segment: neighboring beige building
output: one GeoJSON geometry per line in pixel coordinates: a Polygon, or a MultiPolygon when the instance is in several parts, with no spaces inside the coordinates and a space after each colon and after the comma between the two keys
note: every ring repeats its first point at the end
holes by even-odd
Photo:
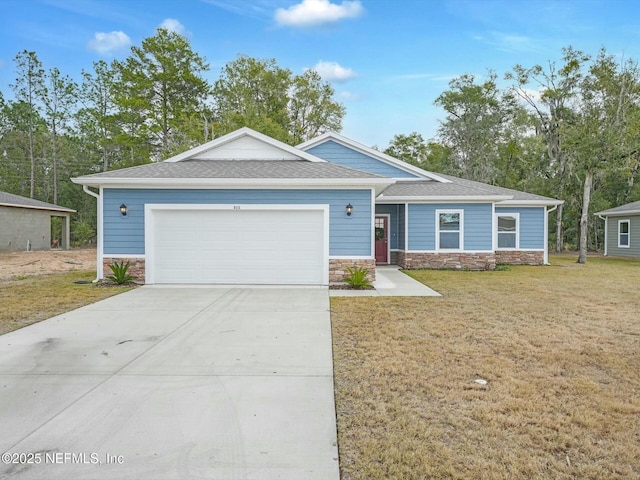
{"type": "Polygon", "coordinates": [[[75,212],[75,210],[44,202],[0,191],[0,252],[7,251],[21,251],[50,249],[52,245],[51,230],[51,217],[62,217],[62,238],[56,239],[60,248],[68,249],[70,245],[70,214],[75,212]]]}

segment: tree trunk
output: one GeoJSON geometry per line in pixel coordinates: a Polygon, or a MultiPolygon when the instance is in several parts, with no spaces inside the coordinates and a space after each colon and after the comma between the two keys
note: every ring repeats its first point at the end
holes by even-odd
{"type": "Polygon", "coordinates": [[[580,246],[579,257],[577,263],[584,264],[587,262],[587,248],[588,224],[590,197],[593,180],[593,173],[587,172],[585,176],[583,196],[582,213],[580,223],[580,246]]]}
{"type": "Polygon", "coordinates": [[[556,250],[555,248],[556,253],[562,253],[564,245],[563,238],[563,227],[562,223],[563,217],[563,208],[564,204],[560,204],[556,211],[556,250]]]}
{"type": "Polygon", "coordinates": [[[57,133],[55,124],[52,129],[52,144],[53,166],[53,203],[57,205],[58,197],[58,172],[57,149],[57,133]]]}
{"type": "Polygon", "coordinates": [[[29,145],[30,167],[30,198],[34,199],[35,193],[35,169],[36,167],[35,162],[35,158],[33,150],[34,148],[33,133],[33,129],[30,122],[29,131],[29,145]]]}

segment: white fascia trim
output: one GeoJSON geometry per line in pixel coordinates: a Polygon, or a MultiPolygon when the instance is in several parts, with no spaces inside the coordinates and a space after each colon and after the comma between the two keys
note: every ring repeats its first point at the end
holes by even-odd
{"type": "Polygon", "coordinates": [[[128,258],[145,259],[145,254],[113,254],[105,253],[103,258],[128,258]]]}
{"type": "Polygon", "coordinates": [[[484,203],[499,202],[503,200],[511,198],[507,196],[392,196],[384,196],[384,194],[378,197],[376,201],[378,203],[389,203],[398,202],[403,203],[407,202],[414,203],[440,203],[444,202],[449,203],[484,203]]]}
{"type": "Polygon", "coordinates": [[[332,140],[348,148],[353,149],[383,162],[389,164],[409,173],[416,174],[422,177],[430,178],[442,183],[451,183],[451,181],[435,174],[422,169],[380,152],[360,143],[333,132],[328,132],[315,138],[297,145],[298,149],[305,151],[313,147],[321,144],[329,140],[332,140]]]}
{"type": "Polygon", "coordinates": [[[266,135],[260,133],[248,127],[243,127],[235,131],[206,143],[163,161],[169,163],[178,162],[192,157],[199,154],[219,147],[225,144],[233,141],[244,136],[248,136],[268,144],[273,147],[277,148],[302,159],[314,162],[326,162],[325,160],[305,152],[266,135]]]}
{"type": "Polygon", "coordinates": [[[95,179],[79,177],[71,180],[75,183],[95,187],[125,188],[227,188],[246,189],[266,187],[273,188],[290,188],[297,187],[304,188],[317,187],[321,188],[386,187],[396,182],[392,179],[380,178],[369,178],[341,179],[330,178],[324,179],[303,178],[289,179],[245,179],[239,178],[223,179],[201,178],[184,179],[176,178],[145,179],[133,178],[113,178],[95,179]]]}
{"type": "Polygon", "coordinates": [[[594,214],[594,215],[603,216],[623,216],[638,215],[640,214],[640,210],[629,210],[631,211],[617,212],[609,213],[603,212],[599,212],[594,214]]]}
{"type": "Polygon", "coordinates": [[[329,259],[336,260],[371,260],[375,258],[373,256],[351,255],[331,255],[330,254],[329,259]]]}
{"type": "Polygon", "coordinates": [[[556,206],[560,205],[565,202],[561,200],[555,200],[551,199],[549,200],[509,200],[500,202],[495,206],[502,207],[529,207],[552,206],[556,206]]]}

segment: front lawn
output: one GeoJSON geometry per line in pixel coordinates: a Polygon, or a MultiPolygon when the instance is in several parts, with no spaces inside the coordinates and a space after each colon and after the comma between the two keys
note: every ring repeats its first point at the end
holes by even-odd
{"type": "Polygon", "coordinates": [[[95,272],[73,272],[61,274],[44,275],[9,281],[0,283],[0,335],[71,310],[103,299],[130,289],[132,287],[101,287],[90,283],[95,277],[95,272]],[[75,281],[88,281],[88,284],[79,284],[75,281]]]}
{"type": "Polygon", "coordinates": [[[591,257],[586,265],[577,265],[573,256],[551,256],[551,267],[515,267],[493,272],[413,271],[409,274],[443,294],[443,298],[335,297],[331,299],[340,464],[343,480],[367,479],[488,478],[581,478],[591,479],[640,478],[640,261],[591,257]],[[487,380],[486,386],[474,381],[478,379],[487,380]]]}

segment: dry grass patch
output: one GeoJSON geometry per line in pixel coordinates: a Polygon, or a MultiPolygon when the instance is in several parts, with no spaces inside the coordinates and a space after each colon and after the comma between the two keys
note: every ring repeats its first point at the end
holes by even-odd
{"type": "Polygon", "coordinates": [[[0,335],[9,332],[71,310],[126,291],[132,287],[101,287],[91,284],[77,284],[73,282],[81,280],[88,281],[95,279],[95,272],[74,272],[72,273],[47,275],[33,277],[0,283],[0,335]]]}
{"type": "Polygon", "coordinates": [[[334,345],[336,393],[341,471],[344,479],[509,478],[640,478],[640,261],[594,258],[586,265],[576,265],[574,257],[552,257],[552,267],[512,267],[503,272],[412,271],[410,275],[445,295],[441,298],[331,298],[334,345]],[[477,378],[489,380],[486,387],[473,382],[477,378]]]}

